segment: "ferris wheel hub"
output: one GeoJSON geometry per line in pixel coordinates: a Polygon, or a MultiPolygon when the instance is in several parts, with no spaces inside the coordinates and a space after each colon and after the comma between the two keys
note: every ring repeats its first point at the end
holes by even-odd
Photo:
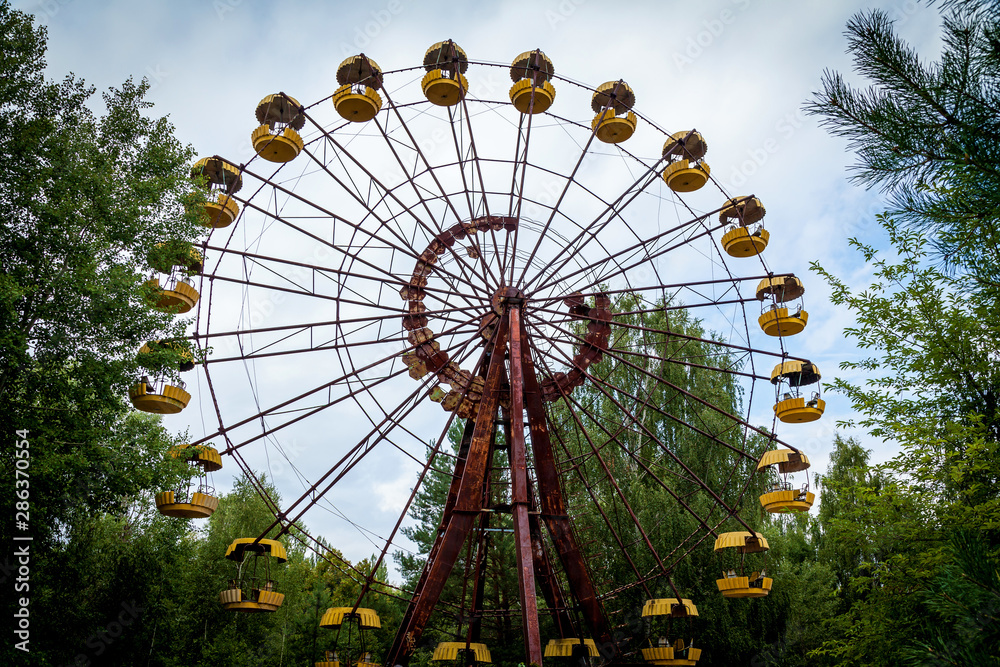
{"type": "Polygon", "coordinates": [[[514,287],[501,286],[494,294],[491,298],[491,304],[494,311],[501,316],[508,307],[516,307],[523,310],[525,304],[528,300],[523,291],[514,287]]]}

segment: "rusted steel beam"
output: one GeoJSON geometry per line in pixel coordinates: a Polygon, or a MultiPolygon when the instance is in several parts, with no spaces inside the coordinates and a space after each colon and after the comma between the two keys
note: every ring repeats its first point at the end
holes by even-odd
{"type": "MultiPolygon", "coordinates": [[[[621,552],[625,557],[637,579],[641,580],[642,576],[634,562],[620,535],[602,507],[589,481],[579,466],[573,466],[574,470],[586,490],[590,500],[597,510],[618,545],[621,552]]],[[[593,452],[605,470],[605,474],[610,477],[611,475],[607,468],[605,463],[598,453],[598,448],[590,438],[589,434],[582,430],[591,446],[593,452]]],[[[554,429],[553,433],[565,453],[569,455],[568,447],[559,434],[558,429],[554,429]]],[[[647,597],[653,597],[649,588],[642,583],[647,597]]],[[[625,507],[633,515],[631,508],[626,502],[625,507]]]]}
{"type": "MultiPolygon", "coordinates": [[[[529,513],[529,524],[536,582],[541,589],[548,608],[553,617],[560,637],[573,637],[578,636],[567,605],[542,536],[541,527],[537,510],[538,506],[537,495],[533,487],[530,483],[528,487],[529,513]]],[[[509,451],[511,440],[511,410],[501,406],[501,422],[504,432],[504,440],[509,451]]],[[[501,385],[509,389],[510,384],[505,374],[501,385]]],[[[484,514],[488,521],[489,514],[484,514]]]]}
{"type": "MultiPolygon", "coordinates": [[[[538,515],[533,513],[529,515],[529,524],[531,535],[535,577],[551,614],[560,638],[579,637],[569,611],[542,537],[541,526],[538,515]]],[[[532,497],[532,505],[536,501],[532,497]]]]}
{"type": "Polygon", "coordinates": [[[468,453],[464,460],[455,495],[446,508],[449,513],[447,524],[438,536],[432,551],[434,558],[427,561],[421,584],[416,591],[387,655],[387,665],[408,665],[410,644],[418,641],[438,600],[459,553],[483,506],[483,490],[498,406],[504,354],[508,336],[508,322],[502,317],[494,340],[482,398],[470,441],[468,453]]]}
{"type": "MultiPolygon", "coordinates": [[[[490,513],[484,512],[480,514],[476,535],[474,586],[471,608],[468,612],[469,622],[466,639],[467,647],[471,642],[480,642],[485,594],[487,554],[489,546],[490,513]]],[[[494,421],[490,444],[487,457],[486,468],[487,477],[482,496],[483,507],[489,506],[492,493],[489,471],[492,470],[496,448],[497,428],[498,422],[494,421]]],[[[507,383],[506,374],[502,373],[500,382],[501,387],[507,383]]],[[[467,429],[470,422],[467,420],[467,429]]]]}
{"type": "Polygon", "coordinates": [[[542,654],[534,574],[534,560],[529,522],[529,502],[526,445],[524,435],[524,376],[522,366],[522,355],[524,330],[520,322],[520,304],[509,306],[508,312],[510,332],[511,437],[510,446],[510,465],[512,484],[512,508],[515,548],[518,570],[519,594],[521,606],[526,662],[541,665],[542,654]]]}
{"type": "MultiPolygon", "coordinates": [[[[520,358],[523,369],[524,398],[529,424],[538,487],[541,515],[551,535],[562,566],[566,574],[571,593],[594,640],[600,644],[609,644],[613,641],[610,627],[570,527],[549,437],[546,416],[542,401],[542,397],[529,346],[523,345],[520,351],[520,358]]],[[[520,326],[522,337],[526,339],[526,329],[522,320],[520,326]]]]}

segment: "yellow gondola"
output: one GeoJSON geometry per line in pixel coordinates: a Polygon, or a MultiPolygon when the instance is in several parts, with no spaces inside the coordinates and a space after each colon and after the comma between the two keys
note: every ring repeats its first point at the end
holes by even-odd
{"type": "Polygon", "coordinates": [[[468,89],[468,82],[464,75],[468,67],[468,59],[463,49],[452,41],[448,40],[432,45],[425,54],[424,67],[427,72],[420,83],[425,96],[432,103],[439,106],[452,106],[457,104],[463,99],[468,89]]]}
{"type": "Polygon", "coordinates": [[[510,99],[516,109],[523,114],[535,114],[545,112],[554,102],[556,92],[549,80],[554,75],[554,64],[540,49],[519,54],[510,65],[510,76],[514,83],[509,92],[510,99]]]}
{"type": "Polygon", "coordinates": [[[208,518],[218,508],[219,500],[214,494],[214,489],[208,484],[207,473],[216,471],[222,468],[221,458],[217,450],[207,445],[197,445],[193,446],[185,444],[172,447],[168,452],[171,457],[185,459],[198,470],[198,483],[193,492],[189,483],[175,490],[161,492],[157,494],[155,500],[158,511],[167,516],[183,518],[208,518]]]}
{"type": "Polygon", "coordinates": [[[691,620],[699,615],[697,609],[690,599],[665,598],[647,600],[642,610],[642,617],[652,621],[658,617],[665,617],[666,623],[659,622],[666,627],[655,628],[651,622],[650,633],[651,646],[642,648],[643,659],[648,663],[655,665],[669,665],[687,666],[696,665],[700,657],[702,649],[693,647],[691,620]],[[684,642],[684,633],[674,630],[674,619],[685,619],[688,641],[684,642]],[[655,642],[651,637],[656,636],[655,642]]]}
{"type": "Polygon", "coordinates": [[[756,298],[762,302],[762,312],[757,321],[766,335],[773,336],[788,336],[800,333],[808,324],[808,313],[803,309],[801,299],[804,293],[804,288],[800,280],[794,276],[771,277],[763,279],[756,288],[756,298]],[[796,308],[792,309],[786,304],[798,300],[796,308]]]}
{"type": "Polygon", "coordinates": [[[139,351],[137,358],[143,366],[155,366],[155,361],[150,362],[145,355],[152,355],[159,352],[164,352],[169,355],[169,365],[176,367],[179,372],[186,372],[192,370],[195,365],[193,355],[184,342],[169,340],[158,340],[145,343],[139,351]]]}
{"type": "Polygon", "coordinates": [[[376,629],[381,628],[380,618],[375,610],[367,608],[361,608],[353,609],[350,607],[342,607],[338,608],[328,608],[320,622],[320,628],[335,629],[340,627],[345,621],[355,621],[360,629],[376,629]]]}
{"type": "MultiPolygon", "coordinates": [[[[468,658],[467,652],[471,652],[473,663],[485,664],[493,662],[488,648],[484,643],[448,642],[440,642],[435,649],[431,658],[432,661],[450,661],[468,658]]],[[[468,664],[466,661],[462,664],[468,664]]]]}
{"type": "Polygon", "coordinates": [[[230,580],[229,587],[220,593],[220,603],[225,610],[251,613],[276,611],[283,603],[284,595],[279,593],[271,572],[271,559],[280,564],[287,561],[287,555],[283,544],[276,540],[257,538],[238,538],[228,548],[225,557],[236,562],[238,566],[236,579],[230,580]]]}
{"type": "Polygon", "coordinates": [[[544,650],[543,657],[582,657],[584,651],[590,657],[597,657],[599,654],[594,640],[589,638],[582,639],[578,638],[562,638],[558,639],[550,639],[546,645],[544,650]]]}
{"type": "Polygon", "coordinates": [[[372,120],[382,108],[382,100],[377,91],[382,86],[382,70],[375,61],[362,54],[345,59],[339,66],[336,80],[340,86],[331,97],[337,113],[346,120],[353,122],[366,122],[372,120]]]}
{"type": "Polygon", "coordinates": [[[341,664],[338,652],[329,650],[324,652],[324,659],[314,663],[314,667],[341,667],[341,664]]]}
{"type": "Polygon", "coordinates": [[[803,423],[818,420],[825,410],[825,402],[821,397],[819,389],[820,372],[813,363],[793,360],[776,365],[772,371],[771,382],[776,386],[776,400],[774,411],[780,421],[787,423],[803,423]],[[807,385],[815,385],[814,389],[807,397],[803,392],[802,387],[807,385]]]}
{"type": "Polygon", "coordinates": [[[637,118],[631,110],[635,103],[635,94],[625,81],[610,81],[598,86],[592,97],[592,109],[597,114],[592,121],[592,128],[600,141],[614,144],[624,142],[632,136],[636,128],[637,118]]]}
{"type": "Polygon", "coordinates": [[[740,556],[738,562],[723,570],[722,578],[716,580],[718,589],[726,598],[754,598],[767,596],[772,587],[772,579],[767,576],[763,568],[748,575],[744,572],[745,561],[743,557],[747,554],[763,553],[770,549],[766,539],[761,534],[753,534],[747,531],[721,533],[716,540],[714,549],[717,553],[731,548],[740,556]]]}
{"type": "Polygon", "coordinates": [[[189,279],[185,276],[172,275],[161,285],[158,278],[152,278],[145,283],[146,287],[150,290],[151,306],[158,310],[180,314],[189,312],[197,302],[200,296],[189,279]]]}
{"type": "Polygon", "coordinates": [[[168,384],[163,377],[151,382],[148,377],[143,377],[140,381],[130,387],[129,392],[130,401],[136,409],[153,414],[176,414],[183,410],[190,401],[191,396],[185,389],[185,383],[179,381],[176,385],[168,384]]]}
{"type": "Polygon", "coordinates": [[[810,464],[808,457],[804,453],[789,449],[778,449],[765,452],[758,463],[757,468],[758,472],[775,465],[782,480],[777,482],[766,492],[760,496],[760,501],[765,510],[774,513],[809,511],[815,501],[815,494],[809,491],[808,479],[800,488],[796,489],[787,477],[791,473],[808,469],[810,464]]]}
{"type": "Polygon", "coordinates": [[[726,226],[721,242],[726,252],[731,256],[740,258],[758,255],[765,249],[769,241],[769,233],[763,226],[761,222],[766,213],[766,209],[757,197],[743,196],[731,199],[719,213],[719,221],[726,226]]]}
{"type": "Polygon", "coordinates": [[[204,259],[200,252],[189,244],[175,243],[158,243],[149,253],[147,257],[150,267],[160,273],[169,274],[178,268],[189,274],[198,274],[202,272],[204,265],[204,259]]]}
{"type": "Polygon", "coordinates": [[[255,152],[263,158],[271,162],[284,163],[291,161],[304,149],[304,143],[298,132],[304,126],[305,116],[300,113],[301,105],[294,98],[279,93],[266,96],[258,104],[255,111],[256,117],[260,125],[252,132],[251,139],[255,152]]]}
{"type": "MultiPolygon", "coordinates": [[[[337,631],[332,654],[337,657],[341,653],[345,653],[347,665],[351,665],[350,644],[352,632],[348,631],[346,646],[339,646],[342,626],[348,625],[357,629],[357,637],[359,644],[357,651],[359,658],[353,667],[379,667],[372,659],[367,646],[367,633],[371,630],[381,628],[380,618],[375,610],[368,608],[337,607],[327,609],[320,621],[320,627],[337,631]]],[[[339,657],[334,660],[339,662],[339,657]]]]}
{"type": "Polygon", "coordinates": [[[223,228],[233,223],[239,214],[239,207],[232,197],[234,193],[240,190],[242,186],[242,178],[238,167],[220,158],[211,157],[201,159],[193,166],[191,174],[193,178],[205,178],[208,191],[208,199],[204,205],[204,211],[207,216],[206,226],[214,228],[223,228]]]}
{"type": "Polygon", "coordinates": [[[672,134],[663,145],[662,156],[668,160],[668,164],[661,175],[669,188],[676,192],[690,192],[698,190],[706,184],[711,171],[709,165],[702,160],[707,152],[707,144],[701,134],[694,130],[672,134]]]}
{"type": "Polygon", "coordinates": [[[151,341],[144,344],[137,356],[138,365],[160,372],[152,380],[147,376],[143,376],[129,388],[129,398],[134,407],[138,410],[155,414],[176,414],[186,407],[191,397],[184,382],[179,380],[170,380],[163,372],[162,368],[171,367],[181,372],[190,371],[194,366],[194,359],[192,354],[181,342],[169,341],[151,341]],[[157,357],[154,352],[161,354],[157,357]]]}

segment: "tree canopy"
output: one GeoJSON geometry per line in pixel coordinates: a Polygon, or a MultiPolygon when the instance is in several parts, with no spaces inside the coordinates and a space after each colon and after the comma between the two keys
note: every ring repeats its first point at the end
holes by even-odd
{"type": "Polygon", "coordinates": [[[862,89],[848,85],[841,74],[828,71],[809,108],[833,134],[849,138],[857,157],[854,178],[859,184],[883,190],[889,207],[879,218],[890,248],[880,251],[878,239],[850,240],[873,270],[874,281],[865,288],[854,288],[816,264],[813,268],[831,284],[833,303],[847,306],[857,319],[845,332],[867,355],[840,365],[865,377],[860,383],[838,378],[831,385],[851,399],[859,424],[872,436],[899,448],[899,454],[884,464],[870,465],[867,453],[852,441],[838,441],[824,485],[817,540],[820,558],[830,563],[839,583],[837,615],[826,640],[811,655],[832,664],[1000,664],[994,609],[998,590],[993,575],[1000,550],[998,502],[1000,479],[997,346],[1000,266],[997,261],[1000,134],[996,109],[1000,108],[1000,8],[994,2],[943,2],[943,52],[939,61],[928,64],[899,36],[885,13],[875,10],[856,15],[847,26],[848,44],[856,69],[871,84],[862,89]]]}

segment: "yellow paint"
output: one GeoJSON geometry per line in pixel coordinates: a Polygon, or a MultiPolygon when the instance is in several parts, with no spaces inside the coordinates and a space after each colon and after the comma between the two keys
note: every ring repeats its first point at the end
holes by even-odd
{"type": "Polygon", "coordinates": [[[721,241],[724,249],[730,256],[742,258],[758,255],[766,248],[769,241],[769,232],[765,229],[761,229],[751,234],[749,230],[744,227],[737,227],[724,234],[721,241]]]}
{"type": "Polygon", "coordinates": [[[667,185],[672,191],[685,193],[696,191],[706,184],[710,174],[710,166],[705,162],[693,163],[686,159],[681,159],[670,164],[664,170],[662,176],[667,185]]]}
{"type": "Polygon", "coordinates": [[[523,114],[536,114],[545,112],[552,104],[556,95],[555,89],[550,82],[544,81],[541,86],[533,86],[531,80],[524,79],[517,82],[511,87],[509,94],[511,101],[517,110],[523,114]]]}
{"type": "Polygon", "coordinates": [[[766,311],[758,319],[759,324],[764,333],[772,337],[796,335],[805,329],[808,321],[808,313],[804,310],[789,316],[789,308],[782,307],[766,311]]]}

